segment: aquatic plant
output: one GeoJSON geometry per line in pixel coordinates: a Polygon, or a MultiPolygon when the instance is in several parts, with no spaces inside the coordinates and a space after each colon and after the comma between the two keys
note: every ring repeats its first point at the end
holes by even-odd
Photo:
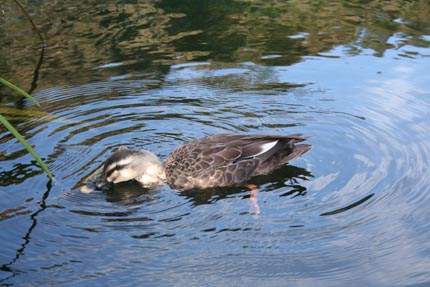
{"type": "MultiPolygon", "coordinates": [[[[50,179],[54,179],[54,177],[47,166],[31,146],[18,131],[7,119],[0,114],[0,121],[25,148],[34,158],[45,172],[50,179]]],[[[8,81],[0,77],[0,82],[6,86],[14,90],[20,94],[24,96],[34,103],[40,108],[40,105],[32,96],[20,88],[8,81]]]]}

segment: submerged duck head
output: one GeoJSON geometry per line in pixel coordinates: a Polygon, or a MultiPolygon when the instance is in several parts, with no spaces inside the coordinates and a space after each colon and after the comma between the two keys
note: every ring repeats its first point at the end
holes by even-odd
{"type": "Polygon", "coordinates": [[[131,180],[137,180],[144,188],[152,188],[160,184],[164,181],[164,174],[161,162],[155,154],[145,150],[136,150],[125,147],[121,147],[107,159],[104,165],[102,174],[96,181],[96,185],[98,189],[102,189],[108,185],[113,183],[114,184],[131,180]]]}

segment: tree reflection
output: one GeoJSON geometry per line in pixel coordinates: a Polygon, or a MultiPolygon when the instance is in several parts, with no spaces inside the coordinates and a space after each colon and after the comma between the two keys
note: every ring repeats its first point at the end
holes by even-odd
{"type": "MultiPolygon", "coordinates": [[[[317,55],[331,50],[337,46],[344,45],[350,55],[359,54],[364,49],[373,49],[375,56],[382,56],[387,49],[397,49],[405,45],[428,46],[428,42],[421,37],[430,33],[429,2],[424,0],[416,1],[332,1],[328,2],[312,1],[265,1],[261,0],[213,1],[134,1],[126,3],[114,0],[101,3],[94,1],[81,5],[68,1],[49,4],[28,3],[27,9],[37,16],[35,21],[48,41],[44,63],[39,73],[46,80],[39,86],[43,89],[48,83],[81,82],[113,74],[135,73],[153,69],[167,72],[170,65],[192,61],[251,62],[267,65],[291,65],[300,61],[304,56],[317,55]],[[94,69],[110,63],[122,63],[113,69],[94,69]]],[[[0,17],[0,43],[2,50],[0,57],[0,73],[24,88],[33,71],[39,48],[31,39],[31,29],[25,19],[16,18],[19,12],[11,1],[1,7],[5,17],[0,17]],[[29,53],[21,54],[29,47],[33,50],[29,53]]]]}

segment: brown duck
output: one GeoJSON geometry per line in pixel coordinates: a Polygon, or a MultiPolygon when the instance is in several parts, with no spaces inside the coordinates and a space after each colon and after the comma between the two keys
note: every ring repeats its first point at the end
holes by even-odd
{"type": "Polygon", "coordinates": [[[171,153],[163,165],[156,155],[148,151],[122,148],[115,152],[106,160],[101,174],[96,181],[96,187],[101,188],[110,183],[117,183],[134,179],[146,188],[152,188],[165,182],[171,187],[179,190],[200,189],[230,186],[238,184],[248,180],[254,176],[267,174],[310,150],[312,146],[308,144],[295,144],[309,138],[296,134],[281,136],[269,135],[219,134],[205,137],[180,146],[171,153]]]}

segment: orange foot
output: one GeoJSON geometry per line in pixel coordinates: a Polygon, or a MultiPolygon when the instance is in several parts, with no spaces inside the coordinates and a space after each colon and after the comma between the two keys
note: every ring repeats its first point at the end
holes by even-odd
{"type": "Polygon", "coordinates": [[[248,188],[249,188],[251,192],[250,196],[251,204],[251,212],[252,212],[257,215],[260,215],[260,209],[258,203],[258,189],[256,185],[252,184],[248,184],[248,188]]]}

